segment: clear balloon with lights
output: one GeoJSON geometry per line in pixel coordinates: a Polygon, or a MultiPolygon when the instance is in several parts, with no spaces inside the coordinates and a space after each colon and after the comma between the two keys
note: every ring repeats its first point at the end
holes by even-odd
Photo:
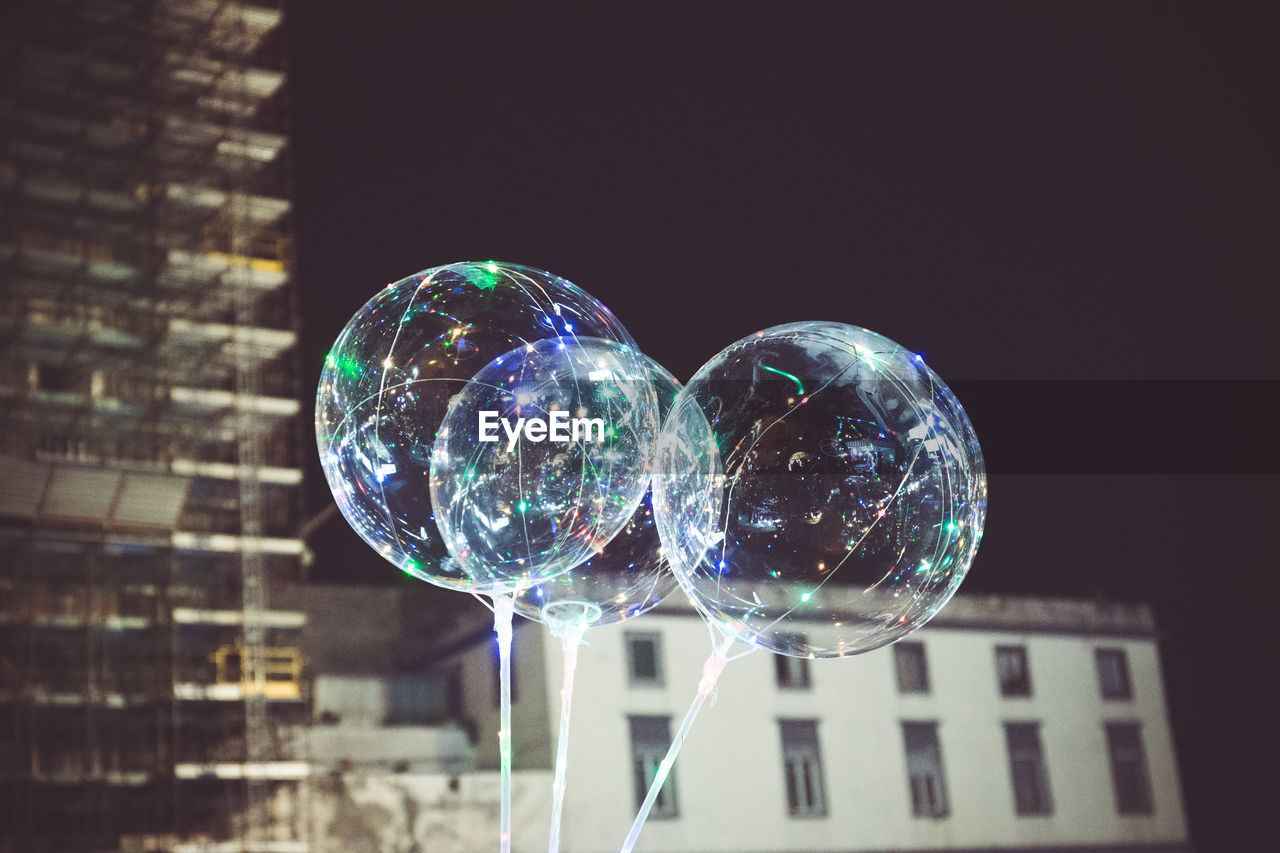
{"type": "MultiPolygon", "coordinates": [[[[515,593],[568,569],[627,522],[645,489],[656,427],[656,402],[630,335],[603,305],[564,278],[528,267],[491,261],[458,263],[429,269],[389,285],[368,302],[345,326],[326,359],[317,394],[315,427],[322,467],[336,502],[348,522],[375,551],[407,573],[440,586],[491,596],[499,662],[500,852],[511,848],[511,739],[510,656],[515,593]],[[526,429],[504,453],[479,454],[442,493],[452,518],[439,518],[431,476],[433,464],[454,462],[436,449],[480,428],[480,423],[443,426],[457,399],[490,392],[492,387],[472,380],[501,356],[533,354],[532,373],[551,362],[542,356],[562,348],[589,349],[612,361],[596,370],[639,376],[643,393],[612,411],[629,425],[621,435],[599,436],[599,448],[550,452],[550,446],[531,448],[541,439],[526,429]],[[512,457],[530,462],[528,471],[505,464],[512,457]]],[[[552,391],[537,389],[538,404],[548,409],[565,395],[550,376],[552,391]]],[[[598,390],[609,384],[590,378],[598,390]]]]}
{"type": "Polygon", "coordinates": [[[474,592],[527,587],[567,569],[563,562],[507,559],[491,564],[457,559],[450,554],[438,529],[429,478],[433,446],[452,399],[461,392],[476,373],[500,355],[549,339],[597,338],[634,351],[635,341],[607,308],[566,279],[529,267],[497,262],[462,262],[428,269],[387,286],[358,311],[342,330],[326,359],[317,394],[316,433],[323,470],[338,505],[350,525],[378,553],[405,572],[437,585],[474,592]]]}
{"type": "MultiPolygon", "coordinates": [[[[632,519],[648,487],[658,428],[658,408],[647,359],[630,347],[610,340],[577,336],[546,339],[515,348],[490,362],[451,400],[432,450],[429,481],[436,522],[444,541],[467,575],[495,574],[510,578],[542,578],[541,584],[598,554],[632,519]]],[[[531,587],[528,582],[512,589],[518,593],[531,587]]]]}
{"type": "Polygon", "coordinates": [[[435,504],[445,538],[457,553],[466,549],[488,560],[502,560],[514,533],[544,543],[573,567],[514,595],[515,611],[545,624],[561,644],[563,663],[560,724],[555,765],[549,851],[558,850],[567,773],[571,705],[579,647],[588,628],[634,618],[654,607],[678,585],[663,556],[648,488],[658,427],[680,385],[662,366],[641,354],[609,342],[578,339],[577,343],[545,341],[508,355],[481,372],[453,402],[438,439],[432,477],[435,504]],[[610,448],[581,444],[539,452],[540,445],[519,445],[517,452],[489,450],[470,437],[469,426],[487,409],[517,423],[520,416],[545,417],[557,411],[583,418],[597,413],[609,427],[610,448]],[[616,513],[639,482],[644,495],[626,519],[616,513]],[[591,505],[590,495],[599,499],[586,516],[555,511],[561,506],[591,505]],[[480,517],[475,507],[498,507],[498,517],[480,517]],[[528,515],[548,520],[526,530],[528,515]],[[587,499],[563,500],[565,492],[579,492],[587,499]],[[602,476],[609,481],[597,489],[590,484],[602,476]],[[525,481],[536,486],[533,490],[520,487],[525,481]]]}
{"type": "MultiPolygon", "coordinates": [[[[652,494],[646,486],[646,492],[630,519],[601,549],[567,571],[532,587],[516,597],[516,612],[528,618],[546,622],[554,628],[568,619],[580,619],[584,627],[609,624],[636,617],[660,603],[678,584],[664,557],[652,507],[652,494]]],[[[648,377],[656,396],[659,424],[665,417],[681,387],[673,376],[658,363],[641,354],[640,358],[648,372],[648,377]]]]}
{"type": "Polygon", "coordinates": [[[986,473],[974,429],[956,397],[919,356],[869,329],[812,321],[774,327],[735,342],[704,365],[678,395],[660,439],[654,494],[657,523],[672,567],[699,610],[726,635],[780,654],[817,658],[844,656],[886,646],[920,627],[950,599],[968,571],[981,538],[986,511],[986,473]]]}

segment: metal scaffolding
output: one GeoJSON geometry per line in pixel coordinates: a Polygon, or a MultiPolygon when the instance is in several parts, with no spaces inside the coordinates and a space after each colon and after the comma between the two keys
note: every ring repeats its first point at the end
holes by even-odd
{"type": "Polygon", "coordinates": [[[0,683],[0,851],[305,851],[306,691],[298,647],[303,615],[271,608],[275,586],[296,577],[300,554],[296,313],[290,284],[281,19],[279,5],[208,0],[30,0],[9,11],[0,41],[0,139],[0,683]]]}

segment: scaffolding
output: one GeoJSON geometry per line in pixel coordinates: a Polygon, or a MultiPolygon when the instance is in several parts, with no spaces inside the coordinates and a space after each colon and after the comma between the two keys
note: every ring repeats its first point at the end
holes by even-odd
{"type": "Polygon", "coordinates": [[[278,4],[191,0],[29,0],[8,11],[0,42],[0,350],[0,841],[0,853],[47,851],[306,851],[306,682],[298,649],[303,616],[271,607],[276,586],[296,577],[301,553],[296,310],[290,281],[281,12],[278,4]]]}

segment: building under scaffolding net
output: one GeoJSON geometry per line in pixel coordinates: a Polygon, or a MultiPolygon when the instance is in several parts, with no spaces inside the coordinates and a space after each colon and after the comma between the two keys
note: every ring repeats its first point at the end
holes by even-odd
{"type": "Polygon", "coordinates": [[[281,10],[278,5],[210,0],[29,0],[7,8],[0,34],[0,349],[0,851],[305,851],[305,687],[297,641],[304,617],[272,606],[274,589],[297,574],[300,481],[295,316],[288,261],[281,10]]]}

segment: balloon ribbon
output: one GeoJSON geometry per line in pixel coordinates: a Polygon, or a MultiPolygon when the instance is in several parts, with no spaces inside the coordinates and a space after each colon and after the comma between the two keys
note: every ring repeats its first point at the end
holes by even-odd
{"type": "Polygon", "coordinates": [[[690,729],[707,698],[714,690],[723,669],[728,660],[728,650],[733,642],[733,637],[726,637],[714,649],[710,657],[706,660],[696,695],[667,753],[657,768],[650,786],[629,833],[619,853],[631,853],[690,729]]]}

